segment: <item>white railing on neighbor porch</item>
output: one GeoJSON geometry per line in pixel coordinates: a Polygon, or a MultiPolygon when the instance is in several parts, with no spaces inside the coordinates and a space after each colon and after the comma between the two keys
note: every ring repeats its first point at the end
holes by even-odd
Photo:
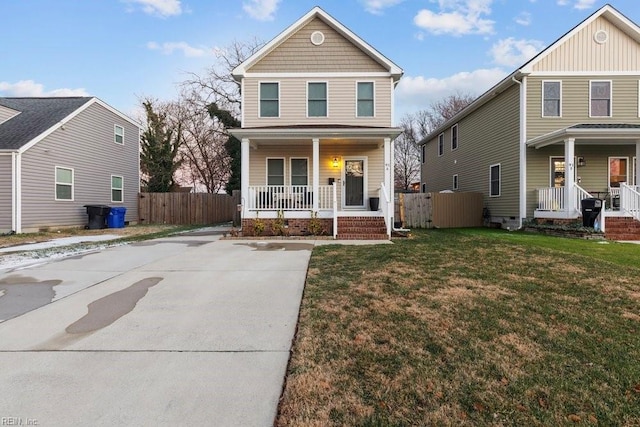
{"type": "Polygon", "coordinates": [[[625,183],[621,183],[619,188],[620,194],[620,207],[621,211],[634,217],[635,219],[640,221],[640,186],[630,186],[625,183]]]}
{"type": "Polygon", "coordinates": [[[380,200],[381,208],[385,222],[386,226],[386,231],[389,238],[391,237],[391,228],[392,230],[391,217],[390,213],[393,208],[391,203],[389,194],[384,184],[385,183],[381,183],[380,190],[380,200]]]}
{"type": "MultiPolygon", "coordinates": [[[[268,210],[273,211],[282,210],[305,211],[313,210],[314,195],[312,186],[296,185],[292,186],[278,185],[263,185],[261,186],[249,186],[249,196],[247,200],[249,210],[268,210]]],[[[333,207],[333,188],[329,185],[322,185],[318,187],[318,210],[331,210],[333,207]]]]}

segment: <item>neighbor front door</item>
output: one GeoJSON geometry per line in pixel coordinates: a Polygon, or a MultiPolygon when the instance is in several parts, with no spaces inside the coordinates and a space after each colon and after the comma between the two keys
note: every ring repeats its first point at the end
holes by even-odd
{"type": "Polygon", "coordinates": [[[366,160],[362,158],[351,158],[344,160],[343,171],[344,171],[343,176],[344,190],[343,203],[344,208],[364,208],[365,202],[364,194],[366,173],[366,160]]]}

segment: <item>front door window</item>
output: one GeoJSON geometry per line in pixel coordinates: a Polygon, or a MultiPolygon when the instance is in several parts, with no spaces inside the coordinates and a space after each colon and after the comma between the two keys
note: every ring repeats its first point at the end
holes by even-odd
{"type": "Polygon", "coordinates": [[[609,160],[609,188],[616,188],[620,187],[620,182],[628,182],[628,158],[624,157],[624,158],[611,157],[609,160]]]}
{"type": "Polygon", "coordinates": [[[551,160],[551,187],[564,187],[565,183],[565,164],[564,157],[552,157],[551,160]]]}
{"type": "Polygon", "coordinates": [[[344,168],[345,174],[345,207],[364,207],[364,160],[360,159],[356,160],[345,160],[344,168]]]}

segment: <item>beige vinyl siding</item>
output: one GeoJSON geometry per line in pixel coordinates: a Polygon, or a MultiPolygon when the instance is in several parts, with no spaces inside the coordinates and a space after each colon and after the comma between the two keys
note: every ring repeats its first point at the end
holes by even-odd
{"type": "Polygon", "coordinates": [[[0,233],[6,233],[12,230],[12,221],[11,217],[12,213],[12,155],[4,155],[0,154],[0,233]]]}
{"type": "Polygon", "coordinates": [[[67,123],[64,130],[58,129],[25,152],[22,157],[22,228],[28,230],[56,226],[79,226],[87,223],[86,204],[99,204],[127,207],[125,221],[138,222],[137,196],[139,187],[139,128],[97,104],[93,104],[67,123]],[[55,166],[74,169],[74,201],[55,201],[55,166]],[[112,174],[124,177],[124,203],[111,203],[111,178],[112,174]],[[124,127],[124,144],[115,144],[114,139],[114,124],[124,127]]]}
{"type": "Polygon", "coordinates": [[[316,18],[293,34],[285,41],[268,53],[247,71],[251,73],[276,72],[380,72],[389,71],[321,20],[316,18]],[[325,37],[324,43],[318,46],[311,43],[310,36],[315,31],[321,31],[325,37]]]}
{"type": "Polygon", "coordinates": [[[640,72],[635,76],[579,76],[531,77],[527,78],[527,138],[530,139],[569,126],[582,123],[640,123],[638,111],[638,100],[640,72]],[[590,80],[612,80],[612,117],[589,117],[589,100],[590,80]],[[562,117],[542,117],[542,80],[562,80],[562,117]]]}
{"type": "Polygon", "coordinates": [[[307,124],[336,124],[362,126],[374,126],[385,127],[392,126],[392,104],[393,86],[391,78],[334,78],[324,79],[298,77],[294,78],[276,78],[272,79],[260,78],[244,78],[244,118],[243,127],[280,126],[307,124]],[[328,117],[307,117],[307,81],[327,81],[328,97],[328,117]],[[279,101],[280,115],[276,118],[259,118],[259,82],[280,82],[280,97],[279,101]],[[356,81],[373,81],[375,90],[375,117],[356,117],[356,81]]]}
{"type": "MultiPolygon", "coordinates": [[[[631,179],[633,158],[635,154],[635,145],[587,145],[575,144],[575,155],[584,157],[586,165],[577,168],[577,176],[581,179],[579,185],[585,190],[594,192],[598,191],[602,192],[607,190],[608,182],[608,157],[629,157],[629,179],[631,179]]],[[[527,148],[527,216],[532,217],[537,205],[537,189],[551,186],[550,157],[564,157],[564,148],[563,144],[551,145],[538,150],[531,148],[527,148]]]]}
{"type": "Polygon", "coordinates": [[[533,71],[607,71],[611,70],[624,71],[636,71],[640,69],[640,45],[604,17],[599,17],[543,58],[533,67],[533,71]],[[594,34],[599,30],[605,30],[608,35],[608,41],[599,45],[594,39],[594,34]]]}
{"type": "Polygon", "coordinates": [[[458,149],[451,151],[451,128],[446,129],[444,137],[445,143],[443,156],[438,156],[437,135],[428,142],[426,149],[426,160],[422,170],[422,182],[426,183],[427,192],[452,190],[452,176],[458,174],[459,190],[484,193],[484,203],[490,210],[492,216],[519,217],[519,87],[514,85],[468,116],[458,122],[458,149]],[[501,164],[501,197],[489,197],[490,165],[501,164]]]}
{"type": "Polygon", "coordinates": [[[4,106],[0,105],[0,123],[5,122],[5,121],[19,113],[18,111],[8,108],[4,106]]]}
{"type": "MultiPolygon", "coordinates": [[[[320,140],[320,158],[319,185],[328,185],[329,178],[335,178],[337,185],[341,177],[341,168],[332,168],[332,161],[334,157],[338,157],[342,163],[344,157],[367,157],[367,179],[365,197],[378,197],[378,192],[380,185],[384,180],[384,150],[376,145],[352,145],[329,143],[320,140]]],[[[259,146],[257,150],[250,150],[250,185],[266,185],[266,158],[285,158],[285,185],[290,185],[290,158],[308,158],[309,178],[309,186],[312,186],[313,168],[312,145],[311,140],[308,145],[277,145],[259,146]]],[[[341,187],[338,185],[338,200],[341,200],[341,187]]]]}

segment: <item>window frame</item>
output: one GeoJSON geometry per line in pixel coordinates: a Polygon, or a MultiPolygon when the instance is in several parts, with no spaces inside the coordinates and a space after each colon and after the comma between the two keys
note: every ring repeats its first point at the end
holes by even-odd
{"type": "MultiPolygon", "coordinates": [[[[613,118],[613,80],[589,80],[589,118],[613,118]],[[608,115],[604,116],[593,116],[592,105],[593,98],[592,95],[592,87],[593,83],[609,83],[609,108],[608,115]]],[[[600,97],[595,99],[601,99],[600,97]]]]}
{"type": "Polygon", "coordinates": [[[444,132],[443,132],[438,135],[437,142],[438,157],[442,157],[444,154],[444,132]]]}
{"type": "Polygon", "coordinates": [[[64,201],[62,202],[74,201],[75,197],[75,172],[74,168],[67,167],[61,166],[54,166],[54,200],[57,201],[64,201]],[[70,171],[71,173],[71,183],[58,182],[58,178],[57,173],[58,169],[70,171]],[[59,185],[70,186],[71,188],[71,198],[67,199],[68,198],[58,198],[58,192],[57,190],[59,185]]]}
{"type": "MultiPolygon", "coordinates": [[[[630,160],[629,156],[608,156],[607,172],[608,170],[607,178],[608,188],[620,188],[619,182],[625,182],[630,185],[629,178],[630,160]],[[617,181],[618,185],[617,187],[611,185],[611,176],[612,178],[611,169],[611,160],[626,160],[625,175],[626,180],[622,181],[617,181]]],[[[621,174],[616,176],[622,176],[621,174]]]]}
{"type": "Polygon", "coordinates": [[[310,163],[309,161],[309,157],[290,157],[289,160],[289,182],[291,186],[301,186],[303,185],[308,187],[309,185],[309,167],[310,163]],[[293,184],[293,160],[305,160],[306,162],[306,179],[307,183],[305,184],[293,184]]]}
{"type": "Polygon", "coordinates": [[[276,118],[280,118],[280,114],[281,112],[280,108],[281,90],[281,86],[280,81],[258,81],[258,102],[259,100],[258,107],[258,118],[267,118],[271,119],[276,118]],[[273,84],[277,85],[278,92],[277,99],[273,100],[274,99],[267,99],[263,100],[262,95],[263,84],[273,84]],[[272,101],[270,102],[277,101],[277,115],[273,116],[267,116],[263,115],[263,107],[262,105],[263,101],[272,101]]]}
{"type": "Polygon", "coordinates": [[[424,164],[425,164],[426,160],[426,144],[423,144],[421,147],[421,163],[424,164]]]}
{"type": "Polygon", "coordinates": [[[375,81],[371,80],[361,80],[355,82],[356,87],[355,92],[356,103],[355,104],[355,112],[356,118],[376,118],[376,88],[375,81]],[[359,93],[358,89],[360,84],[371,84],[372,90],[372,99],[359,99],[359,93]],[[359,108],[358,108],[360,101],[372,101],[372,115],[359,115],[359,108]]]}
{"type": "Polygon", "coordinates": [[[562,80],[543,80],[541,87],[541,117],[546,118],[562,118],[563,91],[563,87],[562,80]],[[553,115],[553,116],[545,114],[545,83],[558,83],[559,85],[558,111],[558,115],[553,115]]]}
{"type": "Polygon", "coordinates": [[[426,193],[426,183],[423,182],[421,185],[421,191],[422,193],[426,193]]]}
{"type": "Polygon", "coordinates": [[[111,174],[110,178],[111,196],[111,203],[124,203],[124,177],[120,175],[117,175],[111,174]],[[121,188],[115,188],[113,184],[113,179],[116,178],[120,178],[121,182],[121,188]],[[121,193],[121,200],[116,200],[113,198],[114,190],[119,190],[121,193]]]}
{"type": "Polygon", "coordinates": [[[267,186],[277,186],[282,185],[282,186],[286,185],[286,178],[287,174],[286,165],[286,158],[284,157],[266,157],[265,162],[266,171],[265,182],[267,186]],[[283,183],[281,184],[269,184],[269,160],[282,160],[283,173],[282,178],[283,183]]]}
{"type": "Polygon", "coordinates": [[[495,198],[496,197],[501,197],[501,163],[497,163],[489,166],[490,171],[489,172],[489,197],[495,198]],[[493,193],[493,182],[494,182],[492,173],[494,168],[498,167],[498,176],[497,180],[498,188],[498,193],[496,194],[493,193]]]}
{"type": "Polygon", "coordinates": [[[452,177],[452,190],[458,190],[459,188],[459,176],[458,174],[454,174],[452,177]]]}
{"type": "Polygon", "coordinates": [[[114,124],[114,143],[118,144],[119,145],[124,145],[125,132],[124,127],[116,124],[114,124]],[[121,137],[122,141],[118,143],[118,136],[119,136],[121,137]],[[118,133],[118,129],[121,129],[121,133],[120,136],[118,133]]]}
{"type": "MultiPolygon", "coordinates": [[[[306,118],[325,118],[329,117],[329,100],[328,102],[329,94],[329,81],[307,81],[306,88],[307,109],[306,114],[306,118]],[[310,102],[311,100],[309,96],[309,88],[311,84],[324,84],[325,88],[325,96],[324,100],[325,104],[325,115],[310,115],[310,102]]],[[[318,99],[313,101],[322,101],[318,99]]]]}
{"type": "Polygon", "coordinates": [[[457,123],[452,126],[451,127],[451,138],[450,136],[451,144],[451,151],[454,151],[458,149],[459,145],[459,130],[458,123],[457,123]],[[455,134],[455,139],[454,136],[454,132],[455,134]],[[454,145],[455,142],[455,147],[454,145]]]}

